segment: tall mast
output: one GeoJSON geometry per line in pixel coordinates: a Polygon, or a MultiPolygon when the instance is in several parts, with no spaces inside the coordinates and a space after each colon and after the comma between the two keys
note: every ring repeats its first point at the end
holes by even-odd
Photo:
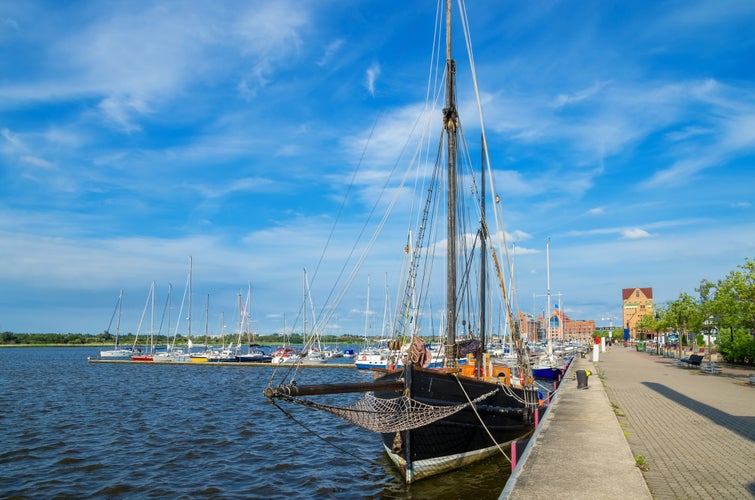
{"type": "Polygon", "coordinates": [[[307,336],[308,322],[307,309],[308,305],[307,300],[307,273],[306,268],[303,268],[303,278],[302,285],[303,295],[302,299],[303,315],[303,344],[307,347],[307,336]]]}
{"type": "Polygon", "coordinates": [[[116,331],[115,349],[119,349],[119,334],[121,318],[122,303],[123,289],[121,289],[120,292],[118,302],[118,313],[116,331]]]}
{"type": "Polygon", "coordinates": [[[551,334],[551,298],[550,275],[550,268],[549,245],[550,238],[547,238],[546,245],[547,281],[547,326],[546,328],[547,352],[550,357],[552,355],[551,334]]]}
{"type": "Polygon", "coordinates": [[[189,285],[188,290],[188,305],[187,328],[187,333],[189,338],[191,338],[191,323],[192,301],[192,282],[193,262],[193,258],[191,255],[190,258],[189,285]]]}
{"type": "Polygon", "coordinates": [[[480,238],[480,319],[480,338],[481,346],[479,350],[479,355],[476,356],[478,369],[484,365],[483,354],[486,350],[486,266],[486,260],[487,256],[486,249],[486,229],[485,198],[486,194],[485,187],[485,154],[486,148],[484,134],[482,140],[481,187],[481,211],[480,238]]]}
{"type": "MultiPolygon", "coordinates": [[[[209,295],[208,293],[206,297],[205,324],[205,345],[208,346],[209,344],[209,336],[208,332],[209,320],[209,295]]],[[[221,336],[221,343],[224,344],[224,341],[221,336]]]]}
{"type": "Polygon", "coordinates": [[[370,298],[370,294],[371,284],[370,275],[368,275],[367,291],[366,304],[365,314],[364,331],[365,345],[367,345],[369,325],[369,318],[370,298]]]}
{"type": "MultiPolygon", "coordinates": [[[[167,318],[168,325],[167,329],[168,335],[170,335],[171,327],[171,300],[172,288],[172,284],[169,283],[168,291],[167,304],[167,314],[168,320],[167,318]]],[[[174,340],[175,338],[175,333],[174,335],[174,340]]]]}
{"type": "Polygon", "coordinates": [[[445,107],[443,111],[443,124],[447,141],[448,211],[447,242],[447,282],[446,299],[447,305],[446,362],[452,366],[456,366],[455,339],[455,330],[457,321],[456,302],[456,206],[457,202],[456,163],[456,132],[458,124],[458,115],[455,100],[455,62],[452,58],[451,15],[451,0],[446,0],[446,94],[445,107]]]}

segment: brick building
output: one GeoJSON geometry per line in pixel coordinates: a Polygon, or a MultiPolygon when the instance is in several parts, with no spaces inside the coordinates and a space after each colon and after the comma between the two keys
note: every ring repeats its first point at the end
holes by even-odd
{"type": "Polygon", "coordinates": [[[635,326],[642,316],[654,314],[653,291],[650,287],[644,288],[626,288],[622,289],[623,327],[629,331],[629,338],[636,339],[638,333],[635,326]]]}
{"type": "Polygon", "coordinates": [[[566,313],[556,307],[552,312],[550,318],[550,326],[546,325],[546,322],[542,315],[535,316],[531,314],[526,314],[520,311],[515,319],[516,326],[520,334],[530,342],[537,342],[546,339],[546,332],[547,330],[552,341],[577,342],[586,343],[594,336],[595,330],[595,324],[594,320],[572,320],[566,313]]]}

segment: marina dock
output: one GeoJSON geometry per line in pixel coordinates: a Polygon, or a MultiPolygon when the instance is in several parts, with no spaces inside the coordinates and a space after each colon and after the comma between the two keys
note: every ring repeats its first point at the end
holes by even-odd
{"type": "MultiPolygon", "coordinates": [[[[123,360],[107,360],[91,358],[87,360],[90,363],[110,363],[133,364],[166,365],[181,365],[204,366],[225,366],[270,367],[285,367],[290,365],[290,363],[277,364],[269,363],[247,362],[213,362],[163,362],[145,361],[123,360]]],[[[339,368],[356,369],[355,363],[327,363],[311,364],[303,363],[299,366],[302,368],[339,368]]]]}
{"type": "Polygon", "coordinates": [[[600,355],[600,362],[578,358],[573,362],[543,423],[530,442],[501,495],[501,499],[560,498],[642,499],[657,498],[755,498],[755,387],[748,382],[752,370],[723,368],[716,376],[694,367],[686,368],[675,366],[673,360],[628,348],[615,346],[600,355]],[[576,370],[589,370],[588,389],[577,389],[576,370]]]}

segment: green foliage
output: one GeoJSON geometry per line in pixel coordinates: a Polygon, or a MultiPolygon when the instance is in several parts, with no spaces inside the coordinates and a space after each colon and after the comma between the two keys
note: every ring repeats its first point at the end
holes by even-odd
{"type": "Polygon", "coordinates": [[[686,293],[680,294],[679,298],[658,309],[659,315],[658,327],[663,331],[672,330],[680,333],[680,341],[684,344],[690,331],[695,333],[696,342],[700,345],[704,342],[704,334],[711,334],[717,337],[718,350],[727,362],[750,365],[755,364],[755,262],[746,257],[745,263],[738,266],[724,278],[716,282],[703,279],[696,290],[698,294],[696,298],[686,293]]]}
{"type": "Polygon", "coordinates": [[[43,345],[47,344],[64,345],[86,345],[93,344],[98,338],[90,335],[74,333],[63,334],[55,333],[29,334],[22,334],[24,333],[15,334],[11,332],[4,332],[0,343],[4,345],[43,345]]]}
{"type": "Polygon", "coordinates": [[[658,328],[659,321],[656,320],[653,314],[645,314],[639,318],[636,324],[636,329],[639,335],[639,340],[644,340],[646,332],[657,332],[659,327],[658,328]]]}
{"type": "Polygon", "coordinates": [[[694,323],[697,312],[697,302],[693,297],[686,293],[682,293],[677,300],[668,304],[666,308],[659,308],[658,312],[661,319],[660,321],[665,327],[681,333],[682,339],[686,344],[687,334],[690,330],[690,325],[694,323]]]}
{"type": "Polygon", "coordinates": [[[719,354],[728,362],[738,364],[751,365],[755,364],[755,338],[742,330],[735,331],[731,328],[728,332],[720,330],[717,341],[719,354]]]}
{"type": "Polygon", "coordinates": [[[18,339],[16,335],[11,332],[7,331],[2,333],[2,339],[0,342],[3,344],[14,344],[18,342],[18,339]]]}

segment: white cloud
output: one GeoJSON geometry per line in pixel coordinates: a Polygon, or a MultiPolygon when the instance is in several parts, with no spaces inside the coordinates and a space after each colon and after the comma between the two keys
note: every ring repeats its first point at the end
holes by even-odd
{"type": "Polygon", "coordinates": [[[44,159],[32,156],[24,156],[20,159],[25,163],[37,167],[45,169],[51,169],[55,166],[50,162],[44,159]]]}
{"type": "Polygon", "coordinates": [[[713,130],[700,127],[687,126],[680,130],[675,131],[667,133],[666,136],[669,140],[674,141],[681,141],[706,135],[710,134],[713,130]]]}
{"type": "Polygon", "coordinates": [[[578,91],[572,94],[560,94],[556,99],[554,105],[557,109],[567,105],[578,103],[582,101],[587,100],[598,94],[609,82],[596,82],[590,87],[586,89],[578,91]]]}
{"type": "Polygon", "coordinates": [[[374,97],[375,93],[375,86],[377,78],[380,76],[381,69],[379,64],[373,63],[366,71],[365,85],[370,95],[374,97]]]}
{"type": "Polygon", "coordinates": [[[318,66],[322,67],[326,66],[337,53],[338,53],[344,42],[342,39],[337,39],[328,44],[325,50],[321,59],[317,63],[318,66]]]}
{"type": "Polygon", "coordinates": [[[16,151],[23,148],[23,144],[17,135],[13,133],[7,128],[2,128],[0,131],[0,136],[5,140],[3,148],[6,152],[16,151]]]}
{"type": "Polygon", "coordinates": [[[639,228],[634,228],[630,229],[623,230],[621,234],[623,239],[642,239],[651,237],[651,234],[644,230],[639,228]]]}

